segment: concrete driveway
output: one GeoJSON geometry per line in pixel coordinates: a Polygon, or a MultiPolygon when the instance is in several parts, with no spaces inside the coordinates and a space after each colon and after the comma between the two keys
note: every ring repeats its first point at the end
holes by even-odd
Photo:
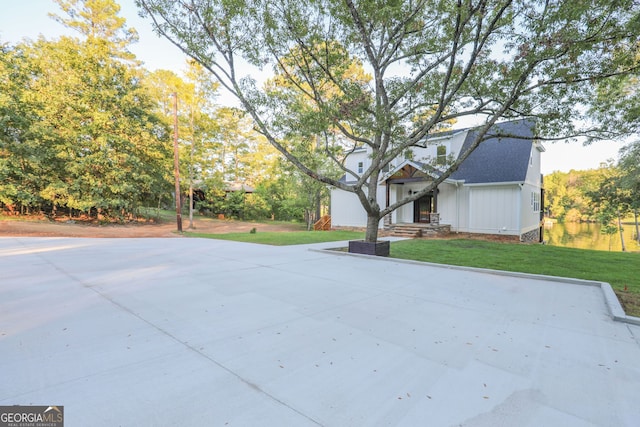
{"type": "Polygon", "coordinates": [[[613,321],[598,287],[516,277],[312,251],[309,246],[275,247],[202,239],[122,239],[0,238],[0,405],[63,405],[67,426],[635,426],[640,423],[640,327],[613,321]]]}

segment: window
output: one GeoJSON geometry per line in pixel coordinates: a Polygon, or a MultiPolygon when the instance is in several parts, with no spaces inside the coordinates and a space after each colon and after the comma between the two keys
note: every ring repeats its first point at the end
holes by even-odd
{"type": "Polygon", "coordinates": [[[357,172],[361,174],[362,172],[363,174],[363,162],[358,162],[357,171],[357,172]]]}
{"type": "Polygon", "coordinates": [[[541,193],[532,191],[531,194],[531,206],[534,212],[539,212],[540,210],[540,194],[541,193]]]}
{"type": "Polygon", "coordinates": [[[438,165],[442,165],[446,164],[447,154],[447,149],[445,145],[439,145],[441,146],[437,146],[437,158],[436,162],[438,165]]]}

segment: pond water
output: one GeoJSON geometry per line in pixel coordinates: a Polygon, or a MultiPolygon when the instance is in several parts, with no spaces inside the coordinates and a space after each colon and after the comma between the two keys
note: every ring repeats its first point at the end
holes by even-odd
{"type": "MultiPolygon", "coordinates": [[[[610,251],[621,251],[620,232],[610,235],[602,233],[600,224],[588,223],[545,223],[544,232],[544,240],[550,245],[577,248],[610,251]]],[[[630,252],[636,252],[640,251],[640,245],[634,240],[635,234],[635,224],[623,224],[623,232],[626,249],[630,252]]]]}

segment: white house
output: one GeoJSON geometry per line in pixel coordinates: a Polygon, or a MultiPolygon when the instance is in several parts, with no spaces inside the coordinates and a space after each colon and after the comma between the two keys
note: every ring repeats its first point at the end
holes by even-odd
{"type": "MultiPolygon", "coordinates": [[[[534,139],[532,122],[521,120],[497,124],[489,130],[490,137],[482,142],[450,177],[440,184],[435,191],[413,202],[404,205],[379,222],[381,228],[400,224],[417,223],[447,225],[452,232],[477,233],[512,236],[523,241],[540,241],[543,205],[542,175],[540,171],[541,157],[544,147],[534,139]]],[[[378,183],[378,201],[381,206],[387,206],[422,189],[439,173],[437,165],[451,157],[455,158],[467,148],[476,138],[478,129],[470,128],[431,135],[423,147],[414,147],[408,159],[395,159],[378,183]]],[[[332,187],[331,196],[331,218],[333,227],[366,227],[366,214],[355,194],[332,187]]],[[[362,147],[350,154],[345,161],[347,167],[359,174],[366,170],[370,161],[370,149],[362,147]]],[[[356,180],[353,175],[345,175],[342,179],[347,182],[356,180]]]]}

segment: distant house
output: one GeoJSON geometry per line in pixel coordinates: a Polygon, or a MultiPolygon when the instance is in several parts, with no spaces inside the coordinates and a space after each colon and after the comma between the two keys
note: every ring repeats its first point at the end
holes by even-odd
{"type": "Polygon", "coordinates": [[[229,182],[225,183],[225,185],[224,189],[225,193],[234,192],[239,192],[247,194],[253,193],[255,190],[253,187],[241,182],[236,181],[234,182],[229,182]]]}
{"type": "MultiPolygon", "coordinates": [[[[452,232],[475,233],[512,236],[522,241],[540,241],[543,204],[542,175],[540,171],[541,157],[544,148],[534,137],[532,123],[523,120],[496,124],[489,131],[489,138],[482,142],[451,176],[439,185],[436,190],[411,203],[405,204],[380,221],[380,228],[389,228],[399,224],[435,224],[448,226],[452,232]]],[[[423,147],[413,147],[410,157],[394,160],[378,182],[378,202],[387,206],[422,189],[441,173],[448,159],[455,158],[472,144],[478,132],[474,127],[431,135],[423,147]]],[[[332,187],[331,196],[331,218],[333,227],[366,227],[366,214],[355,194],[332,187]]],[[[370,148],[361,148],[348,155],[345,166],[359,174],[367,168],[371,152],[370,148]]],[[[342,179],[346,182],[356,180],[353,175],[345,175],[342,179]]]]}

